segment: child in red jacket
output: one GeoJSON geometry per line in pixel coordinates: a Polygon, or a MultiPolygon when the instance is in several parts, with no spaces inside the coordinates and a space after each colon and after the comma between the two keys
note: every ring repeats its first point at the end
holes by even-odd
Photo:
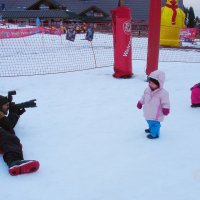
{"type": "Polygon", "coordinates": [[[200,107],[200,83],[198,83],[194,85],[191,89],[191,107],[200,107]]]}

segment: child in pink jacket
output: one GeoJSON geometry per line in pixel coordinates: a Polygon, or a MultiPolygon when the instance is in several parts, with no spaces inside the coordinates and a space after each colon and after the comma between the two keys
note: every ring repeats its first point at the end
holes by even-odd
{"type": "Polygon", "coordinates": [[[143,106],[143,110],[144,116],[148,124],[149,128],[144,130],[147,133],[149,133],[146,138],[153,139],[159,138],[160,130],[160,126],[161,128],[160,122],[163,121],[165,115],[168,115],[170,111],[170,106],[169,95],[168,93],[163,87],[165,79],[165,73],[161,71],[157,70],[156,70],[149,75],[148,80],[149,85],[148,88],[146,88],[142,97],[138,102],[137,105],[138,109],[141,109],[143,106]]]}
{"type": "Polygon", "coordinates": [[[200,83],[196,84],[191,88],[191,107],[200,107],[200,83]]]}

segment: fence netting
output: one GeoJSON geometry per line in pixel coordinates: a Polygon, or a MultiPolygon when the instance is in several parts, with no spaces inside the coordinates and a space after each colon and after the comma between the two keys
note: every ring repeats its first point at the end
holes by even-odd
{"type": "MultiPolygon", "coordinates": [[[[0,77],[26,76],[50,74],[84,70],[96,68],[113,66],[114,56],[112,28],[112,23],[101,23],[89,24],[87,27],[94,29],[94,34],[92,39],[87,39],[87,30],[85,29],[76,31],[74,38],[74,42],[66,39],[67,29],[55,28],[20,27],[16,25],[5,25],[0,28],[0,77]],[[27,29],[31,29],[28,32],[27,29]]],[[[200,43],[197,38],[193,45],[185,45],[179,48],[160,48],[160,53],[159,60],[161,61],[184,62],[200,62],[200,43]]],[[[132,58],[135,60],[147,60],[148,31],[148,27],[133,22],[132,31],[132,58]]]]}

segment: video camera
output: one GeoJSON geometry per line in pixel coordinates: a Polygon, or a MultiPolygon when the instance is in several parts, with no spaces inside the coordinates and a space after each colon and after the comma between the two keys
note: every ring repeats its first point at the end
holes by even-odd
{"type": "Polygon", "coordinates": [[[18,108],[19,109],[23,109],[33,107],[37,107],[36,102],[35,103],[36,99],[34,99],[24,102],[17,104],[16,105],[13,101],[12,103],[13,97],[13,95],[16,95],[16,91],[14,89],[13,91],[9,91],[8,94],[7,99],[8,97],[8,102],[10,103],[10,107],[14,106],[18,108]]]}

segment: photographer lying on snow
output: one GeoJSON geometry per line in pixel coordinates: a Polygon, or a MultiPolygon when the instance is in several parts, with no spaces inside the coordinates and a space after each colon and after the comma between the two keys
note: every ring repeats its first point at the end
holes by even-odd
{"type": "Polygon", "coordinates": [[[33,101],[37,101],[35,100],[31,100],[31,101],[19,104],[15,104],[12,100],[12,95],[16,94],[15,90],[10,92],[8,92],[8,97],[2,96],[0,94],[0,150],[3,155],[3,158],[5,162],[8,166],[10,175],[15,176],[20,174],[31,173],[37,171],[39,168],[39,162],[35,160],[24,160],[23,156],[22,147],[22,146],[19,139],[15,134],[14,128],[18,121],[21,115],[25,112],[25,108],[28,107],[36,107],[36,103],[33,101]],[[30,102],[32,103],[30,106],[30,102]]]}

